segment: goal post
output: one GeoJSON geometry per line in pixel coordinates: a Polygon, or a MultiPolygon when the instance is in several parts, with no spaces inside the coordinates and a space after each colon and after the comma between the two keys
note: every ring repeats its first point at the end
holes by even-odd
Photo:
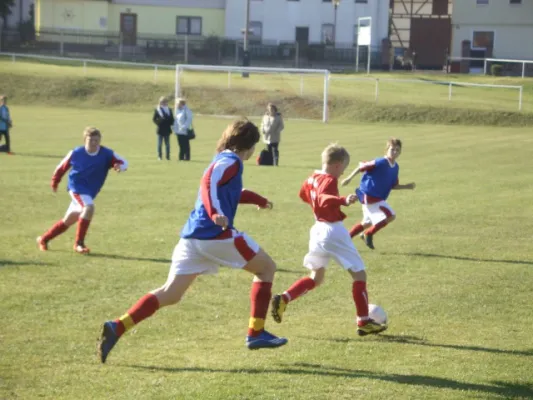
{"type": "MultiPolygon", "coordinates": [[[[250,77],[240,84],[240,90],[246,93],[247,87],[256,90],[262,90],[262,85],[254,86],[253,74],[258,76],[263,75],[276,75],[285,76],[286,83],[294,83],[298,88],[299,96],[304,97],[311,92],[320,97],[321,103],[321,119],[325,124],[328,120],[328,104],[330,71],[322,69],[277,68],[211,65],[176,64],[175,73],[175,98],[183,97],[184,87],[183,78],[184,72],[188,71],[206,74],[194,82],[195,87],[201,90],[202,86],[211,84],[219,86],[221,91],[231,91],[240,77],[236,74],[248,73],[250,77]],[[305,77],[314,76],[317,82],[309,83],[309,87],[305,87],[305,77]]],[[[269,86],[268,81],[264,81],[263,85],[269,86]]],[[[246,103],[246,97],[242,100],[246,103]]],[[[283,88],[276,90],[279,91],[283,90],[283,88]]]]}

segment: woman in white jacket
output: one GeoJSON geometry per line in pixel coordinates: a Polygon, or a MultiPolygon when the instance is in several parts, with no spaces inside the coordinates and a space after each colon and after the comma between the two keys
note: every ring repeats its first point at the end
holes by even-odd
{"type": "Polygon", "coordinates": [[[190,140],[188,136],[188,131],[192,128],[193,112],[187,107],[185,99],[181,98],[176,100],[175,119],[173,127],[174,133],[176,134],[179,147],[179,161],[190,161],[190,140]]]}
{"type": "Polygon", "coordinates": [[[261,130],[264,142],[268,145],[268,150],[272,155],[273,161],[273,165],[277,166],[279,161],[279,149],[278,149],[281,137],[281,133],[284,128],[284,122],[281,113],[279,113],[277,108],[273,103],[269,103],[265,114],[262,119],[261,130]]]}

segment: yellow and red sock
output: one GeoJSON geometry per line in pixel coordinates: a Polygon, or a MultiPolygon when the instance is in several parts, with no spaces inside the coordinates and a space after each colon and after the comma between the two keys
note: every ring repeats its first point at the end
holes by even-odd
{"type": "Polygon", "coordinates": [[[266,318],[271,297],[272,283],[270,282],[253,282],[250,293],[251,309],[248,331],[248,336],[257,336],[263,332],[266,318]]]}
{"type": "Polygon", "coordinates": [[[315,288],[316,284],[312,278],[308,277],[304,277],[295,282],[289,289],[284,292],[282,296],[284,301],[288,303],[295,300],[309,291],[315,288]]]}
{"type": "Polygon", "coordinates": [[[86,219],[82,218],[79,218],[78,221],[76,234],[76,238],[75,240],[76,244],[84,244],[85,237],[87,233],[91,220],[86,219]]]}
{"type": "Polygon", "coordinates": [[[368,319],[369,308],[368,307],[368,296],[365,281],[354,281],[352,285],[352,294],[354,302],[356,307],[356,311],[359,325],[364,324],[364,321],[368,319]]]}
{"type": "Polygon", "coordinates": [[[360,223],[358,223],[351,228],[349,232],[351,237],[353,238],[355,236],[359,234],[364,231],[364,226],[360,223]]]}
{"type": "Polygon", "coordinates": [[[149,293],[141,298],[121,317],[115,321],[117,324],[117,334],[119,337],[134,326],[155,313],[159,308],[159,302],[157,298],[154,294],[149,293]]]}
{"type": "Polygon", "coordinates": [[[45,242],[49,241],[61,234],[65,232],[69,227],[62,221],[64,220],[60,220],[54,224],[47,232],[43,234],[41,238],[45,242]]]}
{"type": "Polygon", "coordinates": [[[373,235],[386,226],[389,223],[385,220],[383,220],[378,223],[372,226],[368,229],[365,232],[366,235],[373,235]]]}

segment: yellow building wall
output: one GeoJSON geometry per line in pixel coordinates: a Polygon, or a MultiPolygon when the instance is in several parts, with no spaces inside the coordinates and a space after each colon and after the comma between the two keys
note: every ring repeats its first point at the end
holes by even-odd
{"type": "Polygon", "coordinates": [[[120,13],[137,13],[137,35],[147,35],[151,34],[162,35],[176,35],[176,22],[177,16],[202,17],[202,36],[212,35],[223,36],[225,31],[225,10],[221,9],[188,8],[110,4],[106,0],[98,1],[46,0],[36,0],[36,26],[37,30],[49,28],[58,29],[101,31],[113,33],[120,32],[120,13]]]}

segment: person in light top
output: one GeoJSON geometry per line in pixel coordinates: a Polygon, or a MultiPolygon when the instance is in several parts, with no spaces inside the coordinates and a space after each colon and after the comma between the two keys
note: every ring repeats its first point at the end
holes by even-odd
{"type": "Polygon", "coordinates": [[[42,235],[37,238],[37,242],[41,251],[47,251],[49,243],[52,239],[65,232],[69,227],[77,222],[76,237],[73,250],[83,255],[90,252],[85,243],[85,238],[95,211],[94,200],[102,188],[106,180],[109,169],[113,168],[116,172],[124,172],[128,166],[127,161],[110,149],[101,145],[102,136],[100,131],[93,127],[87,127],[83,133],[84,145],[71,150],[59,164],[53,174],[51,182],[52,191],[56,192],[62,178],[69,170],[67,188],[72,201],[64,217],[58,221],[42,235]]]}
{"type": "Polygon", "coordinates": [[[406,184],[399,184],[399,166],[396,160],[400,156],[402,149],[402,143],[400,139],[394,138],[390,138],[387,142],[385,156],[368,162],[361,162],[357,168],[345,179],[341,182],[343,186],[348,185],[355,176],[361,172],[363,173],[359,187],[356,190],[356,194],[362,206],[363,212],[363,217],[362,221],[354,225],[350,230],[350,236],[353,237],[359,234],[365,243],[370,249],[374,249],[373,236],[388,224],[395,220],[395,213],[386,201],[391,191],[404,189],[413,190],[417,185],[413,182],[406,184]]]}
{"type": "Polygon", "coordinates": [[[278,166],[279,164],[279,144],[281,140],[281,133],[284,129],[284,123],[283,118],[276,105],[269,103],[267,106],[266,112],[262,119],[261,130],[263,135],[263,139],[267,146],[268,151],[272,154],[273,165],[278,166]]]}
{"type": "Polygon", "coordinates": [[[300,198],[311,207],[315,218],[315,222],[310,231],[309,249],[303,260],[303,265],[311,271],[309,276],[299,279],[284,292],[273,296],[271,307],[272,318],[277,322],[281,323],[288,304],[323,283],[329,260],[333,259],[350,274],[352,281],[352,297],[355,304],[357,319],[357,333],[361,336],[378,333],[388,329],[386,325],[377,323],[369,317],[369,303],[366,285],[366,275],[365,266],[348,233],[342,222],[347,216],[340,209],[344,206],[349,206],[357,201],[356,194],[351,194],[345,197],[339,195],[338,180],[349,164],[350,156],[346,149],[336,144],[332,144],[325,148],[322,154],[322,170],[314,172],[303,184],[300,190],[300,198]]]}
{"type": "Polygon", "coordinates": [[[287,339],[274,336],[264,329],[266,316],[268,311],[276,265],[269,255],[252,239],[246,233],[236,230],[235,219],[239,204],[254,204],[263,209],[272,209],[272,203],[265,198],[243,187],[243,162],[250,158],[260,137],[258,127],[246,119],[240,119],[229,125],[223,133],[218,143],[216,155],[202,176],[196,202],[181,232],[181,237],[173,252],[168,278],[165,284],[143,296],[121,317],[104,323],[99,344],[100,362],[105,363],[110,352],[124,333],[162,308],[178,303],[189,287],[200,274],[217,274],[219,265],[223,265],[247,271],[254,275],[250,293],[251,309],[247,336],[245,342],[248,349],[273,348],[287,344],[287,339]]]}
{"type": "Polygon", "coordinates": [[[173,129],[177,138],[179,149],[178,161],[190,161],[191,155],[190,140],[188,134],[190,129],[192,129],[193,114],[187,105],[186,100],[182,98],[176,99],[175,118],[173,129]]]}

